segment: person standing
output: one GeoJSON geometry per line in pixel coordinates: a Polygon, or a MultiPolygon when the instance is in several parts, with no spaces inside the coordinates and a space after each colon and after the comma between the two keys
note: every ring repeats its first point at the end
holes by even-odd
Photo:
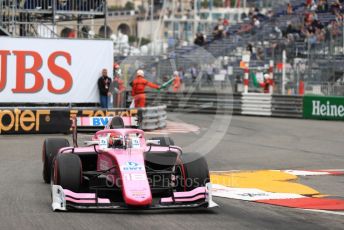
{"type": "Polygon", "coordinates": [[[114,67],[114,76],[112,84],[110,88],[112,89],[110,90],[113,96],[113,107],[116,108],[123,108],[125,107],[124,103],[124,99],[125,89],[124,82],[121,78],[121,74],[120,67],[118,64],[115,64],[114,67]]]}
{"type": "Polygon", "coordinates": [[[206,70],[207,80],[208,85],[211,85],[213,81],[214,68],[212,68],[214,67],[210,64],[209,63],[206,70]]]}
{"type": "Polygon", "coordinates": [[[197,70],[195,66],[191,67],[190,71],[192,79],[192,82],[193,84],[196,83],[197,77],[198,73],[197,75],[197,70]]]}
{"type": "Polygon", "coordinates": [[[272,79],[271,79],[269,74],[265,74],[264,77],[264,83],[262,84],[263,90],[264,93],[268,94],[269,93],[273,93],[271,92],[270,91],[270,86],[274,85],[273,84],[273,83],[272,79]]]}
{"type": "Polygon", "coordinates": [[[173,88],[173,92],[179,92],[179,91],[181,87],[181,79],[179,75],[179,72],[177,71],[174,72],[173,88]]]}
{"type": "Polygon", "coordinates": [[[98,86],[100,97],[100,102],[101,108],[108,108],[108,96],[112,95],[111,94],[109,91],[111,80],[108,76],[107,68],[102,70],[102,75],[98,80],[98,86]]]}
{"type": "Polygon", "coordinates": [[[145,87],[147,86],[151,88],[158,89],[160,88],[160,86],[151,82],[150,82],[144,78],[144,71],[142,70],[138,70],[135,78],[132,82],[132,95],[134,99],[135,107],[136,108],[141,108],[146,106],[146,100],[145,87]]]}

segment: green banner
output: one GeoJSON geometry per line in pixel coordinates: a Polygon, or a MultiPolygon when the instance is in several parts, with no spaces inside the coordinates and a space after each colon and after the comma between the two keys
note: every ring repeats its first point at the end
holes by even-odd
{"type": "Polygon", "coordinates": [[[303,105],[303,114],[304,118],[309,119],[332,120],[344,120],[344,97],[336,97],[314,96],[304,96],[303,105]]]}

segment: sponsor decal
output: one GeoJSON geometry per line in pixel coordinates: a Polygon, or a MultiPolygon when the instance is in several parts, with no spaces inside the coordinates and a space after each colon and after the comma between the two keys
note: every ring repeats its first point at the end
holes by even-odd
{"type": "Polygon", "coordinates": [[[131,191],[131,195],[135,198],[139,199],[143,199],[146,198],[146,191],[144,190],[138,190],[136,191],[131,191]]]}
{"type": "Polygon", "coordinates": [[[132,137],[131,140],[131,147],[135,149],[137,149],[141,147],[140,142],[140,138],[136,137],[132,137]]]}
{"type": "Polygon", "coordinates": [[[126,110],[111,110],[107,111],[103,110],[70,110],[70,116],[71,118],[80,117],[101,117],[106,118],[118,116],[125,117],[137,117],[138,115],[138,110],[136,109],[130,109],[126,110]]]}
{"type": "Polygon", "coordinates": [[[29,40],[30,46],[25,38],[14,38],[0,37],[0,90],[1,94],[0,101],[4,103],[10,102],[23,103],[95,103],[99,102],[99,94],[97,90],[97,79],[99,77],[99,70],[103,68],[107,68],[110,76],[112,76],[113,43],[110,41],[101,41],[61,39],[39,39],[33,38],[29,40]]]}
{"type": "Polygon", "coordinates": [[[330,101],[326,101],[326,104],[322,104],[321,101],[317,100],[313,100],[312,103],[312,115],[315,116],[325,116],[340,117],[344,117],[344,106],[342,105],[331,104],[330,101]]]}
{"type": "Polygon", "coordinates": [[[99,149],[102,150],[106,150],[108,147],[108,141],[109,137],[107,136],[103,137],[100,137],[99,140],[99,149]]]}
{"type": "Polygon", "coordinates": [[[23,93],[32,94],[37,93],[43,89],[44,85],[44,79],[43,75],[55,76],[47,78],[47,89],[49,93],[56,94],[64,94],[70,91],[73,85],[73,78],[69,70],[58,64],[57,59],[63,59],[69,67],[72,62],[72,57],[69,52],[59,51],[54,52],[50,54],[47,59],[47,65],[49,72],[42,72],[43,60],[44,62],[42,55],[38,52],[34,51],[4,50],[0,50],[1,67],[0,78],[0,91],[4,90],[7,84],[8,73],[7,72],[8,61],[13,55],[15,60],[16,66],[16,82],[15,87],[10,90],[15,94],[23,93]],[[56,81],[56,77],[63,81],[63,86],[58,88],[54,85],[54,81],[56,81]],[[25,84],[29,75],[33,78],[33,85],[29,87],[25,84]],[[30,67],[28,67],[27,61],[30,57],[33,61],[33,65],[30,67]]]}
{"type": "Polygon", "coordinates": [[[141,113],[136,109],[116,109],[112,110],[107,110],[109,111],[101,110],[70,110],[70,119],[73,121],[76,117],[77,119],[77,125],[81,127],[103,127],[107,125],[109,121],[112,117],[120,116],[121,117],[126,118],[126,117],[131,119],[131,125],[135,125],[139,124],[137,123],[140,119],[141,113]]]}
{"type": "Polygon", "coordinates": [[[51,190],[52,188],[52,199],[53,199],[52,203],[52,207],[53,211],[58,210],[66,211],[66,201],[64,192],[62,187],[58,185],[52,185],[51,190]]]}
{"type": "Polygon", "coordinates": [[[106,126],[111,118],[109,117],[95,117],[91,118],[90,126],[106,126]]]}
{"type": "Polygon", "coordinates": [[[131,174],[124,174],[123,176],[125,180],[130,181],[143,181],[147,180],[146,174],[141,173],[143,174],[129,173],[131,174]]]}
{"type": "Polygon", "coordinates": [[[303,108],[304,118],[316,119],[333,120],[344,120],[344,97],[333,97],[311,96],[305,96],[304,99],[303,108]]]}
{"type": "Polygon", "coordinates": [[[0,110],[0,134],[35,134],[42,133],[40,134],[63,133],[68,133],[71,127],[71,123],[69,117],[69,110],[59,110],[37,109],[22,109],[17,108],[13,109],[8,109],[0,110]]]}
{"type": "Polygon", "coordinates": [[[126,172],[137,171],[142,171],[144,170],[144,166],[138,163],[134,162],[128,162],[126,163],[124,164],[126,165],[121,166],[122,171],[128,171],[126,172]]]}
{"type": "Polygon", "coordinates": [[[286,193],[277,193],[267,192],[259,189],[249,188],[233,188],[216,184],[213,184],[212,193],[213,196],[227,198],[243,200],[250,201],[264,200],[273,199],[282,199],[301,198],[305,196],[303,196],[298,194],[286,193]]]}
{"type": "Polygon", "coordinates": [[[0,134],[3,133],[28,132],[39,132],[42,122],[48,123],[51,121],[50,114],[50,110],[25,110],[16,109],[12,110],[0,110],[0,134]]]}

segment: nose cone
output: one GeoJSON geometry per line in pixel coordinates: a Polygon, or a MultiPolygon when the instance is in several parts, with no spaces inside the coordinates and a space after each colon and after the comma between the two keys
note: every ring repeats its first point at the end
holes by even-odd
{"type": "Polygon", "coordinates": [[[140,149],[131,149],[131,155],[125,154],[118,154],[117,159],[120,163],[120,170],[122,178],[122,191],[124,200],[127,205],[134,206],[147,206],[152,204],[152,196],[145,168],[143,155],[143,151],[140,149]]]}
{"type": "Polygon", "coordinates": [[[128,205],[135,206],[148,206],[152,204],[152,197],[150,189],[143,188],[143,189],[136,188],[129,191],[126,191],[126,194],[124,199],[126,204],[128,205]]]}

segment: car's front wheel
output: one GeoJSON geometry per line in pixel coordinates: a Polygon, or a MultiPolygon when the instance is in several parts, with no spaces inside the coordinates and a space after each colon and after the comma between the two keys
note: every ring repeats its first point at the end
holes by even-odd
{"type": "Polygon", "coordinates": [[[59,150],[61,148],[70,146],[68,140],[64,138],[46,138],[43,144],[42,155],[43,166],[43,170],[42,175],[43,173],[43,179],[45,183],[50,183],[51,178],[51,174],[52,162],[54,158],[57,154],[59,150]]]}
{"type": "Polygon", "coordinates": [[[59,185],[64,189],[66,189],[70,190],[74,192],[78,192],[80,189],[82,182],[82,166],[80,158],[77,155],[73,154],[62,154],[57,156],[54,162],[53,175],[54,173],[53,178],[54,184],[59,185]]]}
{"type": "Polygon", "coordinates": [[[190,191],[198,187],[202,187],[206,186],[206,184],[210,182],[210,179],[208,165],[205,158],[195,153],[194,154],[190,153],[185,153],[180,156],[179,160],[179,164],[177,164],[175,169],[176,191],[190,191]]]}

